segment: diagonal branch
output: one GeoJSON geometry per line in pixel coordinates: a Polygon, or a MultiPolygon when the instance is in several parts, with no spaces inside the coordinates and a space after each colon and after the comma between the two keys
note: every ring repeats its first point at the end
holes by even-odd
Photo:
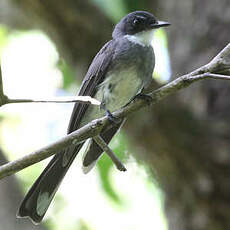
{"type": "MultiPolygon", "coordinates": [[[[105,130],[111,128],[111,124],[106,117],[102,117],[93,121],[81,128],[75,131],[54,143],[42,148],[42,149],[35,151],[35,152],[15,161],[11,162],[0,167],[0,179],[17,172],[50,156],[72,144],[76,144],[85,140],[91,137],[94,137],[100,134],[101,130],[105,130]]],[[[230,80],[230,76],[218,74],[221,70],[226,69],[230,69],[230,61],[228,61],[226,57],[230,55],[230,42],[223,50],[206,65],[201,67],[190,73],[177,78],[173,81],[158,89],[148,95],[152,97],[151,104],[155,104],[159,102],[166,97],[171,95],[181,89],[189,86],[193,83],[197,81],[207,79],[230,80]]],[[[123,118],[144,107],[150,104],[140,99],[135,99],[134,101],[125,107],[113,113],[113,116],[117,118],[123,118]]]]}
{"type": "Polygon", "coordinates": [[[100,135],[98,135],[93,137],[94,140],[111,159],[116,166],[118,170],[122,171],[126,171],[127,170],[120,160],[119,159],[109,147],[107,144],[100,135]]]}

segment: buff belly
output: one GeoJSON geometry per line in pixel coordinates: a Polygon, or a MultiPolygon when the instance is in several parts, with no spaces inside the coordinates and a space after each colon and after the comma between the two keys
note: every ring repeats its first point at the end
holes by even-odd
{"type": "MultiPolygon", "coordinates": [[[[137,76],[136,68],[127,68],[126,70],[113,72],[114,73],[108,72],[108,73],[105,81],[98,86],[98,90],[94,97],[104,104],[106,108],[111,112],[115,111],[126,105],[142,88],[142,83],[141,79],[137,76]]],[[[81,127],[93,120],[101,117],[105,115],[105,110],[104,110],[98,106],[90,106],[82,119],[81,123],[81,127]]]]}

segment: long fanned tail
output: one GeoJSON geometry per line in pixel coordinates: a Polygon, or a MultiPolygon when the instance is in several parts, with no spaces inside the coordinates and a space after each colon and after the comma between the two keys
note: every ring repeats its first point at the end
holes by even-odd
{"type": "Polygon", "coordinates": [[[26,217],[30,218],[34,224],[39,224],[42,220],[61,182],[76,156],[83,144],[73,147],[72,151],[67,152],[63,151],[60,153],[56,154],[46,167],[42,173],[35,182],[25,197],[21,204],[17,214],[17,217],[21,218],[26,217]]]}

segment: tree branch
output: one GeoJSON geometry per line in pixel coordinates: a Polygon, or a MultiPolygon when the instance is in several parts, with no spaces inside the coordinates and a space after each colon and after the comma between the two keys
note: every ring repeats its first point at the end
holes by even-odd
{"type": "MultiPolygon", "coordinates": [[[[4,165],[0,167],[0,179],[38,162],[54,154],[64,148],[72,144],[76,144],[81,142],[91,137],[94,137],[100,134],[101,130],[106,130],[111,128],[112,124],[108,121],[107,117],[103,117],[93,121],[81,128],[75,131],[54,143],[49,145],[26,156],[22,158],[4,165]]],[[[185,88],[197,81],[205,79],[209,79],[230,80],[230,76],[217,74],[222,71],[230,68],[230,61],[226,59],[230,54],[230,42],[223,50],[206,65],[201,67],[190,73],[177,78],[173,81],[158,89],[149,94],[152,98],[151,104],[155,104],[160,102],[161,100],[183,88],[185,88]]],[[[113,113],[113,116],[117,118],[123,118],[136,111],[148,105],[146,101],[139,99],[135,99],[134,101],[125,107],[113,113]]]]}
{"type": "Polygon", "coordinates": [[[122,171],[126,171],[127,170],[120,160],[119,159],[109,147],[107,144],[100,135],[98,135],[92,138],[95,140],[95,141],[101,148],[111,159],[116,166],[118,170],[122,171]]]}
{"type": "Polygon", "coordinates": [[[86,104],[99,105],[101,104],[100,101],[97,100],[89,96],[75,96],[71,97],[59,97],[55,98],[35,99],[14,99],[6,98],[6,100],[4,104],[15,103],[51,103],[70,103],[77,102],[86,104]]]}
{"type": "Polygon", "coordinates": [[[2,75],[1,64],[0,67],[0,106],[1,106],[3,102],[4,104],[7,98],[4,94],[3,88],[3,84],[2,75]]]}
{"type": "Polygon", "coordinates": [[[77,102],[87,104],[98,105],[102,104],[97,100],[89,96],[82,96],[64,97],[53,98],[47,99],[48,98],[42,99],[12,99],[7,97],[4,93],[3,86],[2,74],[1,67],[1,63],[0,66],[0,106],[2,106],[6,104],[15,103],[56,103],[70,103],[77,102]]]}

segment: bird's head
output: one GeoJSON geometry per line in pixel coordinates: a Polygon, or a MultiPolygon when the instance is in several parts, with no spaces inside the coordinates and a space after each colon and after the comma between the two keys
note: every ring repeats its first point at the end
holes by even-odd
{"type": "Polygon", "coordinates": [[[134,35],[146,32],[152,31],[155,29],[162,27],[168,26],[171,24],[170,23],[162,21],[158,21],[153,14],[150,13],[145,11],[136,11],[131,13],[130,13],[120,20],[120,21],[115,27],[113,33],[113,38],[117,38],[121,36],[130,35],[134,35]]]}

